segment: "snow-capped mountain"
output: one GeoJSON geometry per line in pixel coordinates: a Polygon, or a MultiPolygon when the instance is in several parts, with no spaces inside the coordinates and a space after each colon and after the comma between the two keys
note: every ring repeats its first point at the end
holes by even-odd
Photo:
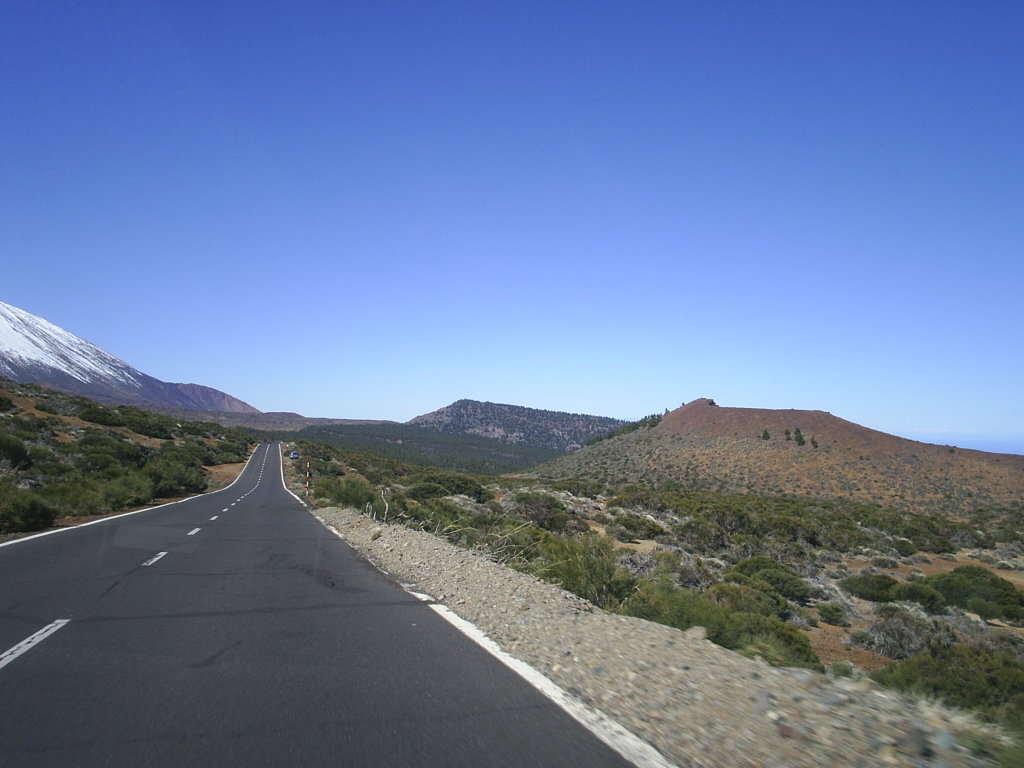
{"type": "Polygon", "coordinates": [[[94,399],[103,402],[195,410],[243,413],[260,413],[257,409],[238,399],[212,388],[194,384],[182,384],[163,382],[141,372],[96,346],[41,318],[0,301],[0,375],[18,382],[35,384],[94,399]]]}

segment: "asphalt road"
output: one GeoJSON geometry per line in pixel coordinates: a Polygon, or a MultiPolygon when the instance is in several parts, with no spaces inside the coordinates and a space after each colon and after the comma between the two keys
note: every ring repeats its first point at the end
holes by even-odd
{"type": "Polygon", "coordinates": [[[539,693],[448,624],[429,607],[387,579],[318,522],[282,487],[278,446],[261,445],[233,487],[195,499],[0,547],[0,766],[529,766],[627,766],[625,761],[539,693]],[[47,627],[50,633],[20,654],[8,651],[47,627]]]}

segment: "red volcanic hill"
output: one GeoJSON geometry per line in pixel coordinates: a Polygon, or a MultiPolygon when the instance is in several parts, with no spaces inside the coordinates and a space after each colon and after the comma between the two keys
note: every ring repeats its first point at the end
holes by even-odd
{"type": "Polygon", "coordinates": [[[1024,496],[1024,456],[990,453],[917,442],[861,426],[823,411],[721,407],[708,399],[698,399],[668,413],[652,428],[643,428],[589,446],[537,468],[536,474],[553,477],[582,477],[612,483],[678,483],[697,489],[742,493],[789,494],[822,498],[845,498],[925,511],[964,514],[978,507],[1006,505],[1024,496]]]}
{"type": "Polygon", "coordinates": [[[813,436],[820,443],[834,444],[875,453],[905,453],[912,446],[917,449],[948,451],[948,447],[921,443],[874,430],[842,419],[824,411],[815,410],[738,408],[717,406],[713,400],[704,398],[692,401],[665,415],[657,428],[659,431],[681,435],[700,434],[710,437],[762,437],[766,429],[770,439],[784,439],[788,429],[792,438],[798,430],[808,442],[813,436]]]}

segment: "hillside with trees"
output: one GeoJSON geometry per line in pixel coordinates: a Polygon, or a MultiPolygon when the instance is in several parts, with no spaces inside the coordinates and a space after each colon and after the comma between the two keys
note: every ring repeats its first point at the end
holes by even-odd
{"type": "Polygon", "coordinates": [[[624,421],[607,417],[536,409],[520,406],[462,399],[448,406],[414,418],[406,423],[428,430],[451,435],[475,435],[505,443],[519,444],[560,453],[576,450],[593,438],[622,426],[624,421]]]}

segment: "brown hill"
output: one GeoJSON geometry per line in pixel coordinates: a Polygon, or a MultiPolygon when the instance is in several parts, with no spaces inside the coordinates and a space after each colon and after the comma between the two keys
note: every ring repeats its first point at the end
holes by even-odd
{"type": "Polygon", "coordinates": [[[992,453],[917,442],[873,430],[820,411],[718,407],[713,401],[701,398],[665,415],[656,427],[639,430],[592,445],[538,467],[535,472],[541,476],[590,478],[612,483],[641,482],[659,484],[672,481],[697,488],[729,492],[797,495],[824,498],[840,497],[917,510],[964,514],[978,507],[1006,504],[1024,497],[1024,456],[992,453]]]}

